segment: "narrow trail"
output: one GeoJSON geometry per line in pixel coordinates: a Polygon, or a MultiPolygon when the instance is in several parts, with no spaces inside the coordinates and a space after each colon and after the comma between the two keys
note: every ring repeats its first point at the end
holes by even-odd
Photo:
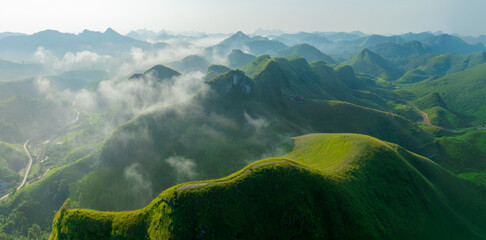
{"type": "MultiPolygon", "coordinates": [[[[33,138],[30,138],[24,143],[23,148],[25,152],[26,152],[29,159],[29,160],[23,180],[21,184],[17,187],[17,191],[22,188],[25,184],[31,169],[33,162],[33,160],[30,153],[27,148],[27,146],[28,142],[33,138]]],[[[11,193],[8,193],[0,198],[0,201],[7,200],[10,194],[11,193]]]]}
{"type": "MultiPolygon", "coordinates": [[[[435,125],[431,123],[429,119],[428,114],[422,111],[411,101],[399,98],[395,98],[398,100],[404,102],[415,110],[422,116],[423,120],[424,121],[419,121],[418,123],[425,125],[431,126],[435,126],[435,125]]],[[[304,98],[304,99],[305,101],[320,102],[325,102],[329,100],[327,100],[310,99],[304,98]]]]}
{"type": "Polygon", "coordinates": [[[177,191],[181,191],[191,189],[195,189],[210,185],[222,183],[224,183],[235,180],[241,177],[246,175],[250,172],[261,167],[272,164],[282,162],[291,162],[286,160],[282,159],[284,160],[280,160],[269,162],[258,164],[246,170],[240,174],[230,179],[222,181],[215,181],[202,183],[188,184],[183,185],[178,188],[177,191]]]}
{"type": "Polygon", "coordinates": [[[423,119],[423,121],[419,122],[419,123],[430,126],[434,126],[430,121],[428,117],[427,113],[426,113],[422,111],[412,102],[408,100],[404,101],[410,106],[413,108],[422,115],[423,119]]]}
{"type": "Polygon", "coordinates": [[[8,199],[9,195],[10,194],[7,194],[3,196],[0,198],[0,202],[1,201],[8,199]]]}
{"type": "Polygon", "coordinates": [[[24,150],[27,154],[29,158],[29,162],[27,168],[22,182],[17,189],[18,190],[22,188],[25,184],[28,176],[30,172],[33,162],[33,160],[30,153],[27,148],[27,146],[28,142],[32,139],[28,139],[24,144],[23,146],[24,150]]]}

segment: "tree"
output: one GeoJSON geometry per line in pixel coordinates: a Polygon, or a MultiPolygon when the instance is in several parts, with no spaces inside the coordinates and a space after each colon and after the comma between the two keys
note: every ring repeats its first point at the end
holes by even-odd
{"type": "Polygon", "coordinates": [[[34,223],[30,229],[29,227],[27,239],[32,240],[41,240],[42,238],[42,231],[39,225],[35,224],[34,223]]]}

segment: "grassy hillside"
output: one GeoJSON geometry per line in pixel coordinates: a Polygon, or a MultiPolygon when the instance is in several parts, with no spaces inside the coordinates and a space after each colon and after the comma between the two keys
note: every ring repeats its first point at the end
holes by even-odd
{"type": "Polygon", "coordinates": [[[411,41],[402,43],[386,42],[382,43],[369,47],[370,50],[383,57],[395,64],[399,66],[402,66],[406,64],[412,59],[422,55],[426,54],[426,50],[423,46],[421,42],[417,41],[411,41]]]}
{"type": "Polygon", "coordinates": [[[46,75],[48,72],[43,65],[37,64],[23,64],[11,62],[0,59],[0,81],[11,81],[24,79],[41,75],[46,75]]]}
{"type": "Polygon", "coordinates": [[[321,60],[327,63],[328,64],[333,64],[337,63],[336,60],[332,59],[331,57],[323,53],[316,48],[308,44],[299,44],[288,48],[277,51],[277,56],[285,57],[290,56],[299,56],[304,58],[309,62],[321,60]]]}
{"type": "Polygon", "coordinates": [[[481,125],[486,125],[486,90],[485,86],[486,78],[486,64],[481,64],[469,69],[437,79],[429,79],[403,88],[414,93],[420,97],[432,92],[437,92],[448,106],[449,110],[459,114],[471,116],[475,118],[472,124],[481,125]]]}
{"type": "Polygon", "coordinates": [[[205,75],[203,78],[206,81],[208,81],[221,74],[223,74],[229,71],[231,71],[231,69],[225,66],[221,65],[216,65],[212,64],[214,65],[209,66],[205,75]]]}
{"type": "Polygon", "coordinates": [[[38,225],[44,230],[48,229],[52,218],[53,218],[55,209],[59,208],[68,197],[70,192],[71,185],[78,180],[85,174],[90,171],[90,166],[93,162],[93,155],[79,160],[73,163],[49,172],[47,176],[42,180],[29,185],[17,191],[13,197],[9,197],[8,201],[0,203],[0,214],[6,218],[2,220],[1,232],[11,237],[6,239],[14,239],[21,235],[26,236],[30,227],[34,224],[38,225]]]}
{"type": "MultiPolygon", "coordinates": [[[[396,115],[378,111],[339,101],[310,101],[302,103],[292,101],[285,92],[312,93],[304,86],[313,79],[295,78],[292,83],[297,87],[277,82],[283,80],[280,70],[276,66],[267,68],[254,79],[247,78],[241,71],[234,70],[213,79],[208,84],[212,90],[207,97],[197,96],[192,100],[176,106],[144,114],[117,129],[102,147],[98,161],[101,168],[84,177],[72,193],[73,200],[84,207],[106,210],[121,210],[132,209],[143,206],[156,193],[183,180],[204,179],[223,176],[264,155],[273,156],[282,149],[291,136],[314,132],[352,132],[372,135],[417,150],[427,147],[433,140],[432,136],[405,119],[396,115]],[[148,184],[138,188],[126,176],[127,169],[134,169],[148,184]],[[176,158],[188,166],[190,170],[182,172],[174,171],[175,165],[171,163],[176,158]],[[269,82],[268,88],[261,81],[269,82]],[[138,200],[131,199],[136,194],[138,200]]],[[[286,60],[284,64],[292,64],[286,60]]]]}
{"type": "Polygon", "coordinates": [[[248,50],[251,54],[256,55],[269,54],[267,53],[278,51],[289,47],[284,44],[276,40],[262,39],[255,39],[257,40],[252,40],[248,42],[243,46],[248,49],[248,50]]]}
{"type": "Polygon", "coordinates": [[[148,79],[150,78],[156,81],[164,81],[162,80],[168,79],[182,75],[180,73],[172,69],[162,65],[156,65],[146,71],[142,74],[135,74],[130,77],[130,79],[143,78],[148,79]]]}
{"type": "Polygon", "coordinates": [[[442,34],[437,36],[432,36],[428,38],[421,41],[428,47],[430,52],[438,54],[448,53],[464,55],[465,54],[470,54],[485,50],[485,48],[481,43],[475,44],[469,44],[464,41],[458,37],[446,34],[442,34]]]}
{"type": "Polygon", "coordinates": [[[476,213],[486,211],[486,206],[482,200],[485,193],[453,175],[424,157],[416,155],[396,145],[386,143],[368,136],[348,134],[314,134],[296,138],[294,150],[283,157],[258,161],[227,177],[215,180],[188,183],[175,186],[163,192],[145,208],[131,212],[99,212],[90,210],[62,208],[56,215],[50,239],[190,239],[207,238],[216,239],[243,238],[280,239],[284,238],[327,239],[485,239],[485,215],[476,213]]]}
{"type": "Polygon", "coordinates": [[[437,75],[442,76],[454,73],[468,69],[477,65],[482,64],[486,62],[486,57],[485,52],[479,52],[474,54],[463,56],[459,55],[447,54],[440,55],[432,58],[428,60],[424,66],[419,68],[430,75],[437,75]]]}
{"type": "Polygon", "coordinates": [[[262,55],[260,56],[259,56],[249,63],[243,68],[242,69],[245,73],[245,74],[251,78],[253,78],[262,71],[263,71],[266,65],[266,63],[272,58],[268,55],[262,55]]]}
{"type": "Polygon", "coordinates": [[[380,56],[367,49],[363,49],[349,61],[348,60],[347,64],[353,67],[356,72],[363,73],[367,74],[371,76],[381,78],[387,80],[395,80],[401,76],[403,72],[392,64],[380,56]]]}
{"type": "Polygon", "coordinates": [[[470,129],[463,133],[450,136],[443,136],[438,138],[437,142],[439,146],[440,154],[441,158],[437,160],[438,163],[457,173],[463,173],[473,172],[473,173],[486,171],[486,130],[482,129],[470,129]]]}
{"type": "Polygon", "coordinates": [[[250,54],[243,53],[241,50],[237,49],[235,49],[227,56],[228,66],[232,68],[241,68],[245,66],[249,63],[255,59],[255,56],[250,54]]]}
{"type": "Polygon", "coordinates": [[[408,71],[402,76],[397,80],[394,82],[401,84],[403,84],[414,83],[418,82],[434,77],[432,76],[420,69],[414,69],[409,71],[408,71]]]}
{"type": "Polygon", "coordinates": [[[433,144],[433,136],[401,116],[335,100],[361,100],[342,83],[334,70],[322,62],[315,62],[310,65],[302,58],[271,58],[262,55],[243,69],[252,73],[251,77],[238,70],[233,70],[212,79],[198,95],[174,105],[145,112],[115,130],[109,138],[90,156],[51,173],[38,183],[30,185],[14,196],[8,204],[0,204],[1,213],[17,212],[16,216],[4,231],[23,233],[35,222],[45,229],[52,218],[51,213],[59,208],[64,200],[70,197],[72,206],[102,210],[132,210],[145,206],[162,191],[176,184],[187,181],[222,177],[256,160],[270,156],[278,156],[289,150],[290,137],[316,132],[346,132],[366,134],[391,142],[397,143],[414,151],[423,152],[433,144]],[[305,98],[303,102],[292,100],[288,94],[298,94],[305,98]],[[31,202],[27,210],[23,212],[23,203],[38,198],[43,200],[39,202],[31,202]],[[28,213],[33,209],[37,209],[33,215],[28,213]]]}
{"type": "Polygon", "coordinates": [[[15,145],[3,142],[0,142],[0,184],[3,184],[0,187],[0,196],[2,196],[17,186],[21,179],[21,176],[17,172],[26,166],[28,159],[20,145],[15,145]]]}
{"type": "Polygon", "coordinates": [[[170,63],[168,65],[173,68],[180,72],[184,73],[197,71],[201,72],[205,72],[210,65],[209,61],[204,58],[204,57],[196,55],[191,55],[182,59],[181,61],[170,63]]]}
{"type": "Polygon", "coordinates": [[[15,143],[22,143],[32,137],[38,136],[43,133],[54,130],[72,121],[76,117],[75,112],[70,109],[70,106],[62,105],[62,103],[56,103],[39,98],[34,98],[24,95],[19,95],[0,102],[0,139],[4,141],[15,143]]]}

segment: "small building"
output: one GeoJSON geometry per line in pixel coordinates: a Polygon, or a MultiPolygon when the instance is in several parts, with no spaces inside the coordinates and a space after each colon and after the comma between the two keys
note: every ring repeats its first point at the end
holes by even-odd
{"type": "Polygon", "coordinates": [[[289,98],[292,102],[293,101],[301,103],[304,103],[305,99],[301,96],[292,94],[290,94],[289,98]]]}

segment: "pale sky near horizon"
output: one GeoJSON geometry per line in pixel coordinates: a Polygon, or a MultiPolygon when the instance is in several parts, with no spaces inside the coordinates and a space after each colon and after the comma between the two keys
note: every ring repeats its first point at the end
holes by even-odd
{"type": "Polygon", "coordinates": [[[15,32],[32,33],[47,29],[76,33],[86,29],[103,32],[108,26],[121,33],[127,33],[131,30],[140,29],[180,31],[225,32],[234,32],[240,30],[249,33],[260,27],[266,29],[280,29],[286,32],[311,31],[352,31],[357,30],[369,33],[386,34],[429,31],[441,31],[475,36],[486,33],[485,0],[284,0],[140,0],[136,1],[116,0],[11,0],[7,1],[3,0],[0,4],[0,32],[15,32]]]}

